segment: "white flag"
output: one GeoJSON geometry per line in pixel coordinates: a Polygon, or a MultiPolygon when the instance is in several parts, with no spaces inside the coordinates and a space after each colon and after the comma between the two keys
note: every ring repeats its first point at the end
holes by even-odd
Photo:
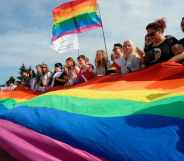
{"type": "Polygon", "coordinates": [[[51,46],[56,52],[61,53],[67,52],[71,50],[77,50],[79,49],[79,45],[78,36],[77,34],[69,34],[71,35],[66,35],[61,37],[57,39],[52,42],[52,46],[51,46]]]}

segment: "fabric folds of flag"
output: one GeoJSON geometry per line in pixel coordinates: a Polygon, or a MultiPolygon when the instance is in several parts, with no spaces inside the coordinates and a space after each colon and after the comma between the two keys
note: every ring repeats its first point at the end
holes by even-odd
{"type": "MultiPolygon", "coordinates": [[[[117,161],[184,161],[184,65],[170,62],[168,63],[158,64],[138,72],[133,72],[126,75],[113,75],[97,78],[85,84],[82,84],[70,89],[59,89],[40,95],[25,89],[17,89],[14,91],[0,92],[0,148],[19,161],[117,161]]],[[[2,160],[1,155],[0,151],[0,160],[2,160]]]]}
{"type": "Polygon", "coordinates": [[[52,36],[53,34],[52,41],[52,46],[56,51],[61,53],[66,51],[66,49],[79,49],[79,45],[77,35],[79,33],[94,29],[101,27],[102,27],[102,23],[100,18],[97,14],[97,4],[96,0],[76,0],[74,1],[68,2],[60,5],[53,10],[53,23],[52,36]]]}

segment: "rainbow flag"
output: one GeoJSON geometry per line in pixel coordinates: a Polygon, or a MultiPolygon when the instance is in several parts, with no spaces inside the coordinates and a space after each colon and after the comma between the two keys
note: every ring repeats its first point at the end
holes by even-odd
{"type": "Polygon", "coordinates": [[[75,0],[63,4],[57,7],[53,10],[53,23],[52,36],[53,34],[52,41],[55,50],[59,51],[61,46],[61,53],[62,51],[62,46],[64,41],[64,47],[65,45],[64,50],[65,52],[65,48],[72,48],[77,49],[78,45],[76,41],[77,34],[86,31],[97,28],[102,27],[102,23],[100,18],[98,17],[97,12],[97,4],[96,0],[75,0]],[[57,45],[60,44],[59,46],[57,45]]]}
{"type": "Polygon", "coordinates": [[[180,161],[184,160],[184,65],[174,63],[170,62],[156,65],[142,71],[121,75],[107,76],[95,79],[86,84],[82,84],[70,89],[60,89],[40,95],[22,89],[11,92],[0,92],[0,148],[16,159],[22,161],[36,161],[40,160],[49,161],[125,161],[129,160],[134,161],[180,161]]]}

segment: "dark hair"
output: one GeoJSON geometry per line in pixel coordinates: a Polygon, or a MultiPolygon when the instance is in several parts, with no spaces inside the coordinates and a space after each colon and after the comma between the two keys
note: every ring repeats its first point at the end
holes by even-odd
{"type": "Polygon", "coordinates": [[[150,23],[146,26],[146,30],[153,29],[151,30],[160,31],[158,32],[164,33],[164,32],[166,28],[166,22],[164,18],[160,18],[162,19],[159,19],[151,23],[150,23]]]}
{"type": "Polygon", "coordinates": [[[77,60],[82,59],[86,61],[86,56],[85,55],[81,55],[77,57],[77,60]]]}
{"type": "Polygon", "coordinates": [[[111,54],[111,61],[114,61],[114,54],[111,54]]]}
{"type": "Polygon", "coordinates": [[[118,43],[114,44],[114,48],[113,46],[114,50],[116,48],[123,48],[123,45],[121,43],[118,43]]]}
{"type": "Polygon", "coordinates": [[[56,62],[55,67],[58,67],[62,69],[63,65],[61,63],[57,63],[56,62]]]}

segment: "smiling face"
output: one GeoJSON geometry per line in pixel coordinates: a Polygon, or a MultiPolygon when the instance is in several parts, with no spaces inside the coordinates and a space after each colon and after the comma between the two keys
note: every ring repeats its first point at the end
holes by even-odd
{"type": "Polygon", "coordinates": [[[154,44],[157,44],[161,42],[163,38],[163,34],[161,32],[157,31],[156,32],[150,33],[149,36],[151,38],[151,42],[154,44]]]}
{"type": "Polygon", "coordinates": [[[129,41],[125,41],[123,45],[123,51],[125,55],[126,56],[130,55],[133,51],[133,46],[131,42],[129,41]]]}

